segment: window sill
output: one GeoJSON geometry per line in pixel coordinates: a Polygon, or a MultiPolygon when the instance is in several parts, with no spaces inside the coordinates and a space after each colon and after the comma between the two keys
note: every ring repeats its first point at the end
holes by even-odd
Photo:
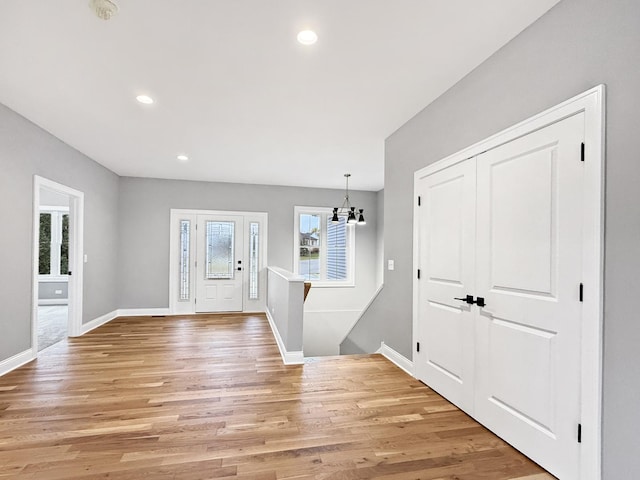
{"type": "Polygon", "coordinates": [[[39,275],[38,278],[38,282],[47,283],[67,283],[68,281],[68,276],[66,275],[39,275]]]}

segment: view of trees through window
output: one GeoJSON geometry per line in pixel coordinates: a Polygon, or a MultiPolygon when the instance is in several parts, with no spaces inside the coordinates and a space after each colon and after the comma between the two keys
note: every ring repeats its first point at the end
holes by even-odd
{"type": "Polygon", "coordinates": [[[51,273],[51,265],[50,261],[51,251],[51,219],[52,215],[49,213],[40,214],[39,250],[39,275],[47,275],[51,273]]]}
{"type": "Polygon", "coordinates": [[[39,275],[67,275],[69,268],[69,215],[61,212],[49,212],[40,214],[39,243],[39,275]]]}
{"type": "Polygon", "coordinates": [[[62,239],[60,247],[60,274],[65,275],[68,273],[69,269],[69,214],[62,215],[62,239]]]}

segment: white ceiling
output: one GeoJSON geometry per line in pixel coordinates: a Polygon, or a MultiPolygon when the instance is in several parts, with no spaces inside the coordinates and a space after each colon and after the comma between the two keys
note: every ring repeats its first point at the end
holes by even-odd
{"type": "Polygon", "coordinates": [[[0,101],[119,175],[200,180],[344,188],[344,172],[352,173],[350,187],[373,191],[383,187],[384,139],[559,1],[547,0],[115,0],[121,11],[109,21],[99,20],[88,7],[89,0],[1,0],[0,5],[0,101]],[[295,42],[297,32],[308,27],[318,32],[318,44],[307,48],[295,42]],[[142,92],[156,99],[155,105],[143,106],[134,100],[142,92]],[[191,160],[181,163],[175,157],[185,152],[191,160]]]}

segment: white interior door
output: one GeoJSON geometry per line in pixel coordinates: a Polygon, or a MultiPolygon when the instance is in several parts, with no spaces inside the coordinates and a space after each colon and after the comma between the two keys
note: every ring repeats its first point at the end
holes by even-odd
{"type": "Polygon", "coordinates": [[[243,311],[243,272],[244,220],[243,216],[225,215],[197,215],[197,231],[196,246],[197,256],[195,273],[196,277],[196,298],[195,309],[197,313],[208,312],[243,311]]]}
{"type": "Polygon", "coordinates": [[[580,370],[581,322],[580,284],[581,280],[583,171],[580,152],[584,128],[583,114],[579,114],[477,156],[477,295],[485,299],[487,307],[478,310],[476,352],[477,356],[476,397],[474,417],[558,477],[567,480],[579,478],[580,370]]]}
{"type": "Polygon", "coordinates": [[[474,292],[476,172],[474,160],[468,160],[419,180],[418,187],[422,207],[418,209],[419,221],[419,266],[421,274],[418,293],[420,346],[416,356],[416,372],[419,378],[459,407],[467,411],[473,408],[474,358],[474,312],[470,304],[458,299],[474,292]]]}

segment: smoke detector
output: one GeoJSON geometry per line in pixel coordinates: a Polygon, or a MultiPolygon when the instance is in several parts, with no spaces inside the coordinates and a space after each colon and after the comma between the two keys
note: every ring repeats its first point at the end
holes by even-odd
{"type": "Polygon", "coordinates": [[[89,6],[98,17],[104,20],[109,20],[112,16],[118,12],[118,7],[113,1],[109,0],[89,0],[89,6]]]}

